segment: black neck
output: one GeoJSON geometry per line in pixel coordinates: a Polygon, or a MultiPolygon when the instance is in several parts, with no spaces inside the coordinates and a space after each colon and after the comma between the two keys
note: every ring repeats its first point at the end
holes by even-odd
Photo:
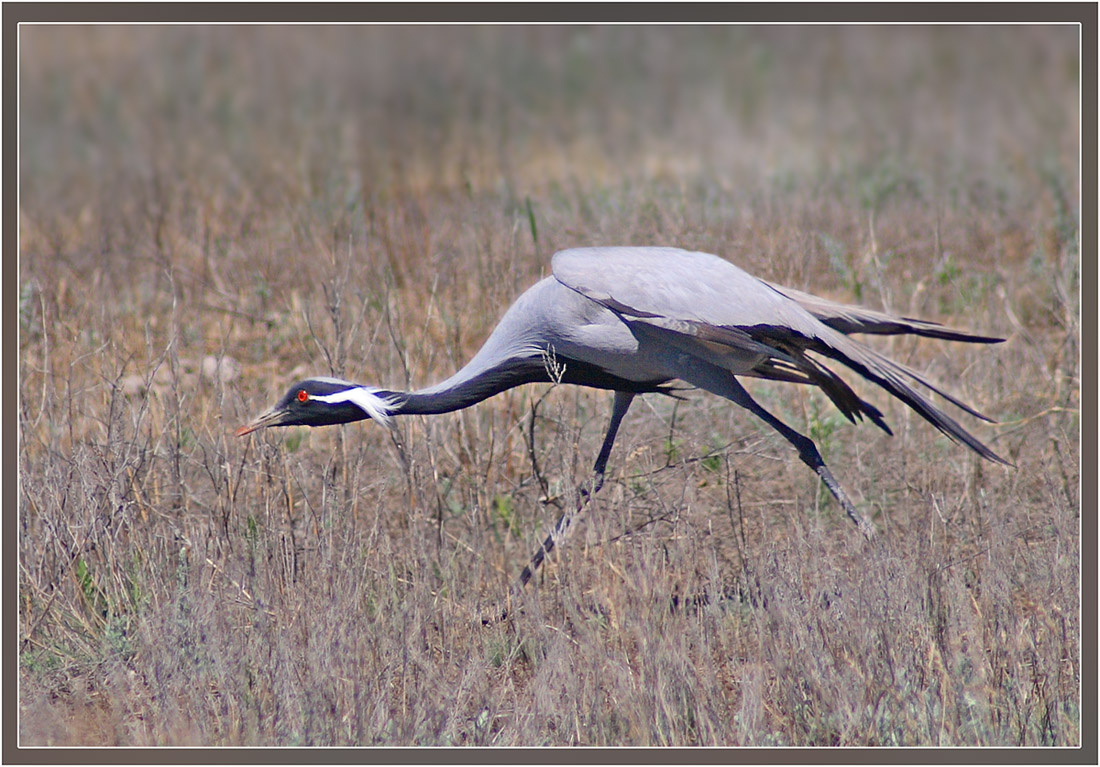
{"type": "MultiPolygon", "coordinates": [[[[414,392],[379,392],[380,395],[396,401],[390,412],[395,415],[424,415],[445,413],[465,408],[506,390],[527,383],[548,382],[552,380],[542,357],[509,359],[496,367],[442,390],[424,393],[414,392]]],[[[636,382],[617,377],[591,364],[565,358],[559,356],[556,360],[560,374],[560,382],[603,389],[640,393],[647,392],[664,392],[663,381],[636,382]]]]}

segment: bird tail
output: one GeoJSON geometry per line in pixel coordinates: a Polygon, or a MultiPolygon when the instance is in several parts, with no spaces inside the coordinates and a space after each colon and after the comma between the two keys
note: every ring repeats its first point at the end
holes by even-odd
{"type": "Polygon", "coordinates": [[[892,435],[892,431],[886,423],[881,412],[871,404],[857,395],[843,379],[826,366],[808,356],[805,351],[787,344],[782,344],[782,350],[786,359],[773,357],[762,362],[749,374],[773,380],[810,384],[818,386],[850,422],[855,423],[864,416],[869,417],[873,423],[886,433],[892,435]]]}
{"type": "Polygon", "coordinates": [[[900,317],[858,306],[839,303],[787,287],[766,283],[774,290],[794,301],[824,324],[846,335],[857,333],[888,335],[909,334],[944,340],[977,343],[1001,343],[1004,339],[946,327],[938,323],[914,318],[900,317]]]}
{"type": "Polygon", "coordinates": [[[911,368],[891,360],[875,350],[839,333],[822,333],[820,337],[807,344],[807,349],[818,353],[840,362],[881,387],[905,403],[954,442],[962,444],[988,460],[1005,465],[1013,465],[995,453],[950,417],[934,405],[908,382],[906,378],[938,394],[967,413],[988,422],[993,421],[958,399],[946,393],[911,368]]]}

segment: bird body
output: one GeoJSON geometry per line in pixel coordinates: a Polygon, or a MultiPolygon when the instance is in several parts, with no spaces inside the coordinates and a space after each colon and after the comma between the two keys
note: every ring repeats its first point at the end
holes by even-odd
{"type": "Polygon", "coordinates": [[[442,393],[501,368],[502,362],[527,363],[543,382],[548,380],[545,358],[550,354],[565,366],[563,373],[569,375],[569,362],[595,368],[588,372],[589,381],[576,381],[597,388],[612,388],[630,383],[642,385],[666,380],[670,377],[646,354],[628,328],[614,313],[564,285],[553,276],[541,280],[522,294],[506,312],[481,348],[465,366],[450,378],[421,392],[430,395],[442,393]],[[608,379],[605,386],[600,385],[601,372],[608,379]]]}
{"type": "MultiPolygon", "coordinates": [[[[403,392],[367,387],[331,378],[315,378],[296,383],[272,409],[238,431],[242,435],[270,425],[322,425],[371,418],[384,422],[397,415],[443,413],[467,407],[504,390],[526,383],[552,380],[616,391],[611,423],[595,467],[591,493],[599,488],[617,428],[636,393],[672,393],[671,382],[678,380],[734,401],[766,421],[798,449],[800,458],[815,471],[866,536],[874,533],[869,523],[858,514],[809,439],[779,421],[753,400],[735,376],[746,376],[819,386],[851,422],[865,417],[890,434],[880,411],[862,398],[817,358],[824,357],[842,363],[906,403],[941,432],[991,461],[1007,463],[911,386],[923,385],[977,418],[985,417],[927,381],[923,376],[849,337],[851,333],[920,335],[947,340],[988,343],[1002,340],[828,300],[763,281],[715,255],[672,248],[644,247],[575,248],[558,252],[552,259],[552,273],[516,298],[476,355],[452,377],[423,390],[403,392]]],[[[553,533],[532,560],[534,567],[554,545],[553,533]]]]}

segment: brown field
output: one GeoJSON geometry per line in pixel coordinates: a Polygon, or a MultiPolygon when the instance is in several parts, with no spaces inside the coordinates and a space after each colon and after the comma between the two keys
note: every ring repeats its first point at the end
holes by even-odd
{"type": "Polygon", "coordinates": [[[19,668],[21,745],[1079,745],[1081,741],[1078,45],[1076,27],[844,27],[23,28],[21,32],[19,668]],[[690,392],[683,403],[649,394],[631,408],[611,459],[607,483],[574,535],[540,572],[506,622],[483,626],[597,454],[612,396],[568,386],[526,385],[457,414],[399,419],[394,434],[373,423],[231,435],[303,374],[329,374],[392,388],[420,387],[443,379],[474,353],[510,301],[543,274],[558,248],[603,244],[665,244],[710,251],[781,284],[1008,338],[996,347],[899,338],[870,341],[1000,422],[993,426],[953,413],[1016,468],[982,462],[871,384],[855,388],[884,412],[896,436],[848,424],[825,397],[804,387],[748,381],[760,403],[815,439],[838,478],[881,534],[868,545],[785,442],[755,417],[714,396],[690,392]]]}

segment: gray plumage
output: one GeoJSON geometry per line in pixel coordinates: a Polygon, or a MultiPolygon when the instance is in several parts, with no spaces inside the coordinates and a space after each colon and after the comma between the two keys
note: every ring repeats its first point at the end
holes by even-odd
{"type": "MultiPolygon", "coordinates": [[[[445,412],[468,406],[505,389],[528,382],[549,380],[547,354],[557,362],[562,381],[616,391],[610,426],[595,465],[593,483],[582,490],[580,507],[600,486],[618,426],[637,392],[669,392],[670,383],[677,380],[734,401],[767,422],[797,448],[801,459],[815,471],[854,522],[870,538],[874,528],[856,510],[810,440],[779,421],[753,400],[735,377],[748,376],[818,386],[851,422],[866,418],[890,434],[880,411],[862,398],[819,358],[841,363],[896,396],[944,434],[993,462],[1007,463],[927,399],[913,384],[928,388],[975,417],[989,419],[932,384],[919,373],[850,338],[848,334],[912,334],[953,341],[995,343],[998,339],[831,301],[755,278],[727,261],[711,254],[658,247],[569,248],[552,256],[552,275],[539,281],[516,300],[469,363],[442,383],[416,392],[398,392],[347,384],[345,393],[334,393],[334,379],[308,379],[294,386],[277,405],[239,433],[271,425],[334,423],[370,417],[383,420],[398,414],[445,412]],[[318,416],[317,402],[308,396],[316,389],[324,403],[339,403],[344,414],[318,416]],[[307,415],[301,404],[313,407],[307,415]]],[[[563,516],[520,578],[523,584],[571,523],[572,515],[563,516]]]]}

